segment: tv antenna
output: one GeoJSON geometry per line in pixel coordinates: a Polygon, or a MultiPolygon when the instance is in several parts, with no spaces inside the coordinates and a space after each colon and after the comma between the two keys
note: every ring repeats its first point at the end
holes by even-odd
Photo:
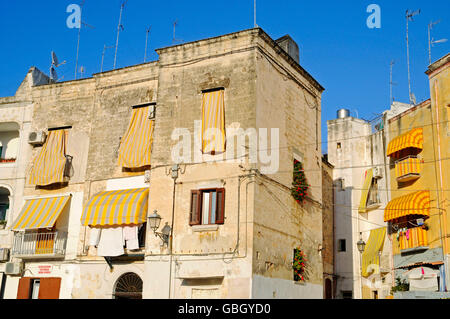
{"type": "Polygon", "coordinates": [[[115,50],[114,64],[113,69],[115,69],[116,68],[117,54],[119,42],[119,37],[120,31],[123,31],[124,29],[123,25],[121,24],[123,11],[124,8],[126,3],[129,1],[127,0],[121,4],[121,5],[119,21],[117,29],[117,36],[115,50]]]}
{"type": "Polygon", "coordinates": [[[412,101],[411,85],[410,72],[410,67],[409,48],[409,35],[408,22],[410,21],[414,21],[413,18],[416,15],[420,14],[420,9],[418,10],[413,12],[409,10],[406,11],[406,33],[407,53],[407,60],[408,76],[408,80],[409,96],[410,104],[412,101]]]}
{"type": "MultiPolygon", "coordinates": [[[[94,27],[82,21],[80,16],[80,24],[78,27],[78,32],[77,51],[76,57],[75,74],[75,81],[77,78],[77,76],[79,53],[80,40],[81,30],[83,26],[83,25],[88,27],[92,29],[94,29],[94,27]]],[[[82,14],[82,9],[85,3],[85,0],[83,0],[80,5],[81,11],[82,14]]]]}
{"type": "Polygon", "coordinates": [[[181,42],[184,40],[180,39],[177,39],[176,36],[176,27],[178,24],[178,18],[173,24],[173,39],[172,44],[175,44],[177,42],[181,42]]]}
{"type": "Polygon", "coordinates": [[[147,56],[148,40],[149,34],[151,30],[151,26],[147,28],[146,31],[146,37],[145,48],[144,63],[146,62],[147,56]]]}
{"type": "Polygon", "coordinates": [[[256,0],[254,0],[254,28],[258,27],[257,26],[256,21],[256,4],[257,6],[256,0]]]}
{"type": "Polygon", "coordinates": [[[102,73],[103,71],[104,58],[106,50],[109,49],[116,47],[114,46],[108,46],[104,45],[104,48],[102,54],[101,70],[100,72],[102,73]]]}
{"type": "Polygon", "coordinates": [[[393,85],[396,85],[396,83],[392,81],[393,73],[393,66],[395,63],[395,61],[393,60],[391,60],[390,65],[390,104],[392,104],[394,100],[393,95],[393,85]]]}
{"type": "Polygon", "coordinates": [[[428,25],[428,41],[429,47],[428,45],[429,60],[429,64],[430,66],[432,62],[431,57],[431,48],[434,44],[447,42],[447,39],[434,40],[431,36],[431,30],[433,27],[433,25],[435,25],[439,23],[441,21],[439,20],[434,22],[431,21],[428,25]]]}
{"type": "Polygon", "coordinates": [[[50,69],[50,78],[53,82],[57,82],[58,80],[58,76],[56,70],[56,68],[67,63],[64,61],[61,63],[59,63],[58,59],[54,51],[51,51],[51,57],[52,61],[50,69]]]}

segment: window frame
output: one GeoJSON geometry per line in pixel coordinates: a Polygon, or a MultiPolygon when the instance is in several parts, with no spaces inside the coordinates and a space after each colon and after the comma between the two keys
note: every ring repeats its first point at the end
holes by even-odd
{"type": "Polygon", "coordinates": [[[346,249],[346,240],[345,238],[343,239],[338,239],[338,252],[344,252],[348,251],[346,249]],[[345,248],[343,249],[342,250],[342,245],[345,248]],[[343,243],[344,245],[341,244],[343,243]]]}
{"type": "Polygon", "coordinates": [[[220,225],[224,224],[225,214],[225,188],[205,188],[203,189],[191,190],[190,211],[189,224],[190,226],[203,225],[220,225]],[[215,221],[213,224],[211,221],[211,215],[213,202],[212,201],[212,196],[210,196],[209,201],[208,219],[208,223],[203,223],[203,193],[212,193],[216,191],[216,200],[215,221]],[[196,201],[197,199],[196,206],[193,199],[194,194],[197,196],[196,201]],[[222,197],[218,196],[221,192],[222,197]]]}

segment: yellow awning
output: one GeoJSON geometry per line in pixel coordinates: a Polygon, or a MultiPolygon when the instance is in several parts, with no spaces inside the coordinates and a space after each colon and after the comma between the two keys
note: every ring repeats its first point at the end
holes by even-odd
{"type": "Polygon", "coordinates": [[[49,228],[53,227],[57,219],[60,215],[69,200],[70,196],[60,197],[42,198],[25,201],[26,202],[20,214],[13,224],[11,228],[13,230],[38,229],[43,228],[49,228]]]}
{"type": "Polygon", "coordinates": [[[413,193],[396,198],[390,201],[385,208],[384,219],[385,222],[405,216],[410,215],[418,215],[429,216],[430,206],[430,195],[429,191],[418,191],[413,193]]]}
{"type": "Polygon", "coordinates": [[[388,146],[387,151],[387,156],[391,156],[395,153],[401,150],[408,148],[412,148],[423,149],[423,128],[416,128],[403,134],[398,136],[391,140],[388,146]]]}
{"type": "Polygon", "coordinates": [[[203,93],[202,104],[202,152],[205,153],[213,153],[212,154],[225,152],[225,123],[224,100],[224,90],[217,90],[203,93]]]}
{"type": "Polygon", "coordinates": [[[372,230],[370,232],[369,238],[364,251],[362,254],[362,276],[366,277],[373,273],[379,273],[379,267],[380,263],[379,256],[379,251],[381,251],[383,247],[386,233],[386,228],[385,227],[372,230]]]}
{"type": "Polygon", "coordinates": [[[29,184],[42,186],[64,182],[64,171],[66,160],[65,156],[66,138],[67,134],[66,130],[58,130],[54,131],[50,131],[46,141],[40,152],[34,160],[33,166],[30,173],[29,184]]]}
{"type": "Polygon", "coordinates": [[[369,191],[372,183],[373,173],[373,169],[370,169],[366,171],[365,182],[364,180],[363,188],[361,192],[361,197],[360,201],[359,210],[358,208],[359,213],[364,213],[368,210],[366,210],[366,205],[369,191]]]}
{"type": "Polygon", "coordinates": [[[131,224],[140,224],[146,222],[149,190],[148,188],[143,188],[139,189],[133,189],[101,192],[93,196],[88,202],[84,209],[83,214],[81,219],[82,225],[87,226],[124,225],[131,224]]]}
{"type": "Polygon", "coordinates": [[[120,166],[128,168],[137,168],[150,165],[151,163],[151,151],[153,139],[154,121],[149,119],[149,107],[144,107],[134,108],[132,111],[132,116],[127,130],[123,138],[122,138],[119,150],[118,162],[120,166]]]}

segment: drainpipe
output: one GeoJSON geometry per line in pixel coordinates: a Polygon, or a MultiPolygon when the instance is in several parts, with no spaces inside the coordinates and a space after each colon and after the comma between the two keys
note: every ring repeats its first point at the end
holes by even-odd
{"type": "Polygon", "coordinates": [[[169,285],[168,296],[169,300],[171,298],[172,278],[172,267],[173,253],[172,255],[173,249],[173,235],[174,225],[175,207],[176,181],[178,177],[179,164],[175,164],[171,169],[171,173],[174,181],[173,188],[172,209],[171,231],[169,241],[169,285]]]}
{"type": "Polygon", "coordinates": [[[4,299],[4,294],[5,290],[6,282],[7,277],[5,273],[2,273],[2,280],[0,290],[0,299],[4,299]]]}
{"type": "MultiPolygon", "coordinates": [[[[443,175],[442,167],[440,137],[439,112],[437,80],[434,81],[435,100],[436,122],[436,130],[437,144],[438,166],[435,165],[436,182],[437,204],[437,208],[439,212],[440,232],[442,231],[443,226],[443,235],[441,232],[441,237],[442,248],[444,265],[444,279],[446,279],[447,267],[447,259],[446,255],[447,247],[447,227],[446,212],[444,207],[441,210],[440,203],[441,198],[444,204],[445,202],[445,195],[441,197],[442,194],[443,184],[442,174],[443,175]],[[441,192],[439,192],[439,181],[440,185],[441,192]],[[436,171],[439,166],[439,173],[436,171]],[[443,223],[441,223],[441,219],[443,219],[443,223]],[[438,182],[438,175],[440,178],[438,182]]],[[[444,291],[447,291],[446,286],[444,286],[444,291]]],[[[433,124],[433,116],[431,119],[433,124]]],[[[433,139],[433,146],[434,144],[434,137],[433,139]]],[[[434,155],[436,157],[436,151],[434,155]]]]}

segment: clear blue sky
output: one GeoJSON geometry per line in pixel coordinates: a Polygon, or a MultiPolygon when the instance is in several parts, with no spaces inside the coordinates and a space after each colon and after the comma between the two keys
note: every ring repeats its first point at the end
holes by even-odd
{"type": "MultiPolygon", "coordinates": [[[[387,108],[389,103],[389,61],[395,60],[393,79],[397,84],[394,88],[394,98],[399,101],[408,102],[405,31],[405,10],[421,9],[421,13],[410,25],[410,44],[412,89],[419,101],[429,98],[428,78],[424,73],[428,64],[428,43],[427,26],[430,21],[442,20],[432,31],[435,39],[450,38],[450,0],[419,1],[415,0],[375,0],[309,1],[291,0],[279,1],[257,0],[257,22],[274,40],[289,33],[300,45],[300,64],[325,87],[322,103],[322,139],[326,142],[326,120],[333,119],[338,108],[345,107],[361,117],[368,119],[387,108]],[[381,29],[369,29],[366,25],[367,16],[366,8],[371,2],[381,6],[381,29]]],[[[169,1],[129,0],[124,10],[123,23],[125,30],[121,33],[117,67],[142,63],[144,58],[146,28],[151,25],[149,49],[149,60],[158,59],[154,49],[172,45],[173,22],[178,19],[178,24],[176,37],[186,42],[233,32],[253,27],[253,0],[231,0],[227,1],[197,0],[187,1],[175,0],[169,1]]],[[[0,1],[0,35],[2,46],[0,53],[0,96],[12,96],[29,68],[35,66],[47,73],[51,64],[50,51],[55,51],[61,61],[67,59],[67,64],[58,68],[59,75],[65,81],[74,79],[77,36],[78,29],[69,29],[66,25],[68,4],[80,4],[79,0],[51,0],[47,1],[0,1]]],[[[121,0],[86,0],[82,20],[96,29],[82,29],[79,60],[79,64],[85,67],[87,77],[100,71],[101,59],[104,44],[111,46],[115,44],[121,0]]],[[[450,42],[432,47],[432,59],[435,60],[449,52],[450,42]]],[[[114,57],[114,48],[106,52],[104,70],[112,69],[114,57]]],[[[326,150],[326,143],[321,149],[326,150]]]]}

